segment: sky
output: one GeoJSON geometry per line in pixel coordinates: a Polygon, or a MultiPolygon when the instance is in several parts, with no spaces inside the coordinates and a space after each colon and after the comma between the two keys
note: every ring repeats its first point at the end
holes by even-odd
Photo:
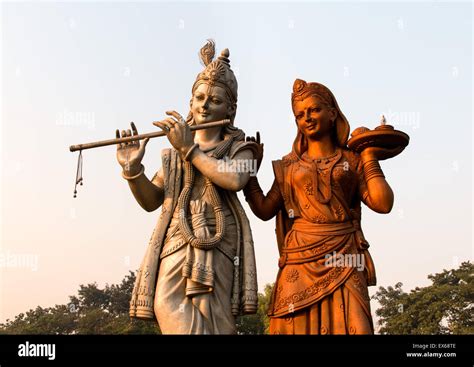
{"type": "MultiPolygon", "coordinates": [[[[323,83],[330,88],[351,125],[351,131],[360,126],[376,127],[383,113],[390,124],[410,135],[410,144],[401,155],[380,164],[396,196],[392,213],[380,215],[363,206],[362,226],[376,266],[379,287],[403,282],[405,291],[430,284],[427,275],[458,267],[461,262],[473,259],[472,222],[472,3],[431,2],[300,2],[247,2],[41,2],[3,2],[0,6],[1,37],[0,160],[0,323],[37,306],[47,307],[69,302],[68,296],[75,294],[80,285],[96,282],[101,286],[120,282],[129,271],[138,269],[160,211],[146,213],[135,201],[117,163],[114,146],[84,151],[83,186],[79,186],[78,198],[73,198],[77,153],[69,153],[69,145],[114,138],[116,129],[126,129],[133,120],[140,132],[157,131],[151,121],[163,119],[167,110],[173,109],[186,116],[194,78],[202,70],[197,53],[209,37],[216,41],[216,51],[229,48],[231,65],[240,84],[236,125],[252,136],[259,130],[265,145],[265,155],[258,177],[264,191],[268,191],[273,181],[271,162],[289,153],[296,131],[290,100],[293,82],[296,78],[323,83]]],[[[239,193],[251,223],[254,238],[259,288],[276,280],[278,254],[273,221],[263,222],[256,218],[239,193]]],[[[161,166],[160,152],[171,145],[163,138],[149,141],[143,162],[149,179],[161,166]]],[[[378,287],[369,287],[371,295],[378,287]]]]}

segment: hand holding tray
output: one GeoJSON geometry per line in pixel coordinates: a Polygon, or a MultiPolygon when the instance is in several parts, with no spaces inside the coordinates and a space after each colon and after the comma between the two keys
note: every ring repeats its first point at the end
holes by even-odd
{"type": "Polygon", "coordinates": [[[373,148],[377,148],[377,155],[379,160],[382,160],[392,158],[401,153],[409,143],[409,136],[405,133],[399,130],[395,130],[393,126],[386,124],[385,116],[382,116],[381,125],[372,130],[365,127],[359,127],[352,132],[351,137],[347,143],[349,148],[350,149],[360,154],[364,150],[369,147],[373,148]]]}

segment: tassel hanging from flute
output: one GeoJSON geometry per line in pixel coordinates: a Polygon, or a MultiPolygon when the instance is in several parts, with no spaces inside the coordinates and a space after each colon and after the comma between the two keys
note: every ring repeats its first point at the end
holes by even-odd
{"type": "Polygon", "coordinates": [[[82,154],[82,150],[80,150],[79,153],[77,167],[75,183],[74,192],[74,196],[72,197],[76,198],[77,196],[77,186],[78,182],[82,187],[83,183],[82,171],[83,161],[82,154]]]}

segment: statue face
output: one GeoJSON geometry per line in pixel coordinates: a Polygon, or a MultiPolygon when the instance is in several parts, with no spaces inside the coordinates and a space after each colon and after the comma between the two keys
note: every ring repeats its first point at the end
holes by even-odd
{"type": "Polygon", "coordinates": [[[314,96],[309,96],[301,101],[295,101],[293,108],[294,113],[298,127],[303,134],[309,139],[313,140],[317,140],[325,135],[330,134],[333,127],[333,122],[336,117],[336,110],[329,107],[318,98],[314,96]]]}
{"type": "Polygon", "coordinates": [[[228,118],[230,110],[225,90],[218,86],[210,86],[204,83],[198,86],[194,92],[191,103],[191,110],[194,120],[197,125],[210,122],[217,121],[228,118]]]}

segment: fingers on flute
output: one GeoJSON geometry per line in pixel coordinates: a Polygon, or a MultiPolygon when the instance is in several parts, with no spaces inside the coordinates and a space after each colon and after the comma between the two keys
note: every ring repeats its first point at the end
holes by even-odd
{"type": "MultiPolygon", "coordinates": [[[[127,129],[126,132],[126,137],[131,137],[132,134],[130,129],[127,129]]],[[[124,144],[128,145],[132,145],[134,143],[132,142],[128,142],[124,144]]]]}
{"type": "Polygon", "coordinates": [[[174,120],[176,119],[170,118],[168,118],[163,121],[166,122],[170,128],[173,128],[178,121],[174,120]]]}
{"type": "Polygon", "coordinates": [[[167,127],[168,131],[169,133],[169,130],[173,128],[175,121],[169,118],[169,119],[162,120],[161,123],[165,128],[165,131],[167,127]]]}
{"type": "MultiPolygon", "coordinates": [[[[122,138],[121,137],[119,129],[116,129],[116,138],[118,139],[122,138]]],[[[117,149],[120,150],[118,149],[122,148],[122,144],[121,143],[117,143],[117,149]]]]}
{"type": "MultiPolygon", "coordinates": [[[[135,122],[131,122],[131,128],[133,137],[134,136],[138,135],[138,132],[135,124],[133,123],[135,122]]],[[[131,142],[131,144],[137,145],[138,146],[140,145],[138,140],[136,141],[131,142]]]]}
{"type": "Polygon", "coordinates": [[[131,122],[131,127],[133,134],[134,135],[138,135],[138,132],[135,124],[133,123],[135,122],[131,122]]]}
{"type": "MultiPolygon", "coordinates": [[[[121,138],[125,138],[126,136],[126,130],[122,130],[121,133],[121,138]]],[[[128,144],[124,143],[121,143],[122,148],[126,146],[128,144]]]]}
{"type": "MultiPolygon", "coordinates": [[[[127,136],[127,132],[126,130],[122,130],[121,135],[122,138],[126,138],[127,136]]],[[[127,144],[126,142],[123,142],[122,145],[123,146],[125,147],[127,144]]]]}
{"type": "Polygon", "coordinates": [[[181,115],[177,112],[173,110],[174,111],[166,111],[166,114],[169,115],[173,116],[174,117],[179,121],[181,121],[183,119],[181,115]]]}
{"type": "Polygon", "coordinates": [[[159,121],[155,121],[154,123],[153,121],[153,125],[154,125],[160,128],[167,134],[169,132],[166,125],[166,128],[164,124],[162,123],[164,122],[159,121]]]}

